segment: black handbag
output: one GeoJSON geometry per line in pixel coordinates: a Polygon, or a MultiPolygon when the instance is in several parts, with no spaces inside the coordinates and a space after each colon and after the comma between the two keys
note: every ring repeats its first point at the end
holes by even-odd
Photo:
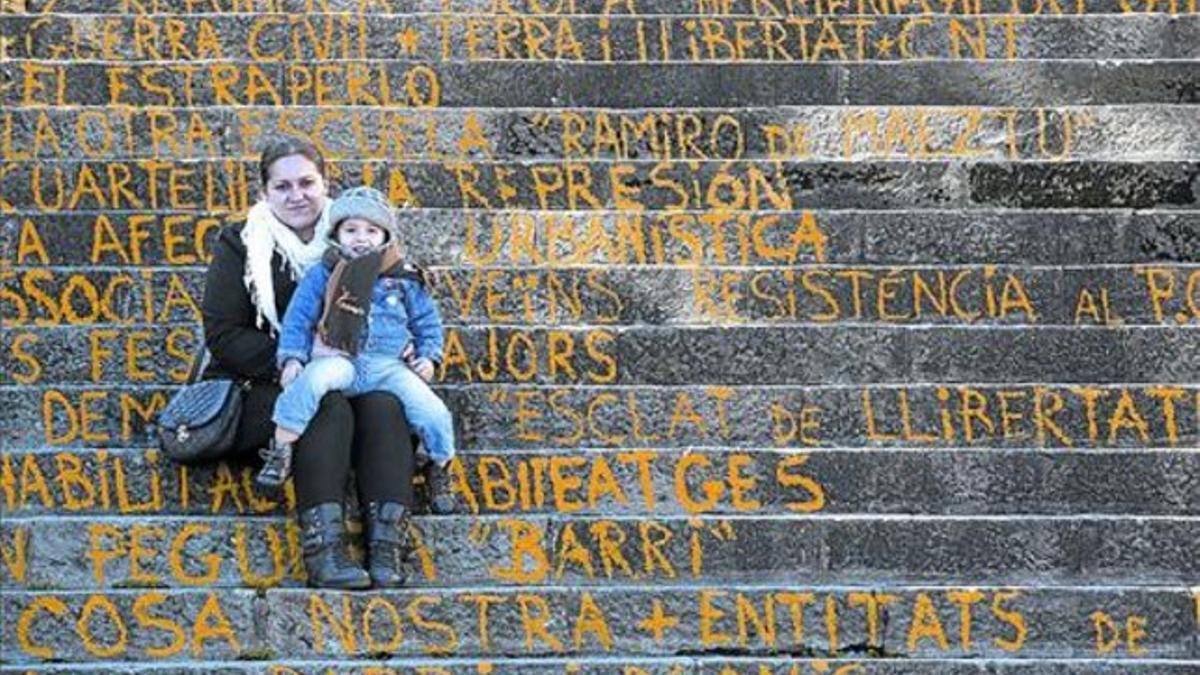
{"type": "Polygon", "coordinates": [[[160,450],[171,460],[187,465],[220,459],[233,447],[242,413],[242,399],[247,383],[229,379],[217,379],[196,381],[208,354],[205,350],[203,359],[198,356],[194,361],[187,384],[179,389],[157,417],[157,433],[160,450]]]}

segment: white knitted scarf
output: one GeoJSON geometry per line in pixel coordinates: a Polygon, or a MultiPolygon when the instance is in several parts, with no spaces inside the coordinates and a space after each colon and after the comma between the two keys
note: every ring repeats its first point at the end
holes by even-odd
{"type": "Polygon", "coordinates": [[[328,245],[328,203],[315,225],[313,238],[305,244],[292,229],[277,219],[266,202],[258,201],[248,212],[246,224],[242,232],[242,239],[246,247],[246,260],[243,280],[256,310],[256,327],[263,328],[266,323],[273,334],[279,334],[280,322],[276,309],[271,263],[274,252],[278,251],[283,261],[284,267],[294,280],[300,278],[307,270],[320,261],[328,245]]]}

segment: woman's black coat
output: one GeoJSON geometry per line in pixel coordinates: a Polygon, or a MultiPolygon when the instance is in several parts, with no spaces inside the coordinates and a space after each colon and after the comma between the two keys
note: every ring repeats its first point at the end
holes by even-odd
{"type": "MultiPolygon", "coordinates": [[[[202,308],[205,342],[213,357],[204,374],[205,378],[221,377],[246,378],[259,383],[277,382],[276,352],[277,339],[269,333],[269,326],[256,327],[257,314],[244,282],[246,249],[241,237],[244,222],[223,227],[213,246],[212,258],[208,267],[202,308]]],[[[277,315],[281,320],[296,287],[296,282],[286,268],[282,257],[275,251],[271,263],[277,315]]]]}

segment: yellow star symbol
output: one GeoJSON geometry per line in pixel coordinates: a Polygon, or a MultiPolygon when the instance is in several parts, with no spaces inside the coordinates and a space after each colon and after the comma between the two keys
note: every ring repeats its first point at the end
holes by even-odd
{"type": "Polygon", "coordinates": [[[420,37],[419,33],[411,24],[396,36],[396,40],[400,45],[410,56],[415,55],[419,43],[420,37]]]}
{"type": "Polygon", "coordinates": [[[665,629],[671,628],[677,625],[679,621],[677,617],[673,616],[669,616],[664,613],[661,601],[657,599],[653,601],[653,608],[651,616],[638,623],[637,626],[648,632],[653,633],[656,643],[662,643],[665,629]]]}
{"type": "Polygon", "coordinates": [[[7,62],[9,59],[9,47],[14,43],[14,39],[6,36],[0,36],[0,62],[7,62]]]}
{"type": "Polygon", "coordinates": [[[892,48],[895,44],[894,40],[888,36],[884,35],[876,41],[877,53],[878,57],[885,57],[889,56],[892,48]]]}

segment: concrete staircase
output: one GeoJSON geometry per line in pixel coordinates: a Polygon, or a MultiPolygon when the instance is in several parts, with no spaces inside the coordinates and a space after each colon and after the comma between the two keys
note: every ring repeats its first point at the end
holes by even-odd
{"type": "Polygon", "coordinates": [[[1194,2],[902,2],[590,0],[2,0],[0,12],[0,450],[0,673],[504,673],[741,674],[1200,673],[1200,19],[1194,2]],[[291,495],[256,490],[252,465],[176,466],[158,455],[148,424],[186,374],[195,342],[207,242],[255,198],[255,148],[276,129],[313,136],[331,158],[335,184],[373,183],[414,207],[401,213],[410,257],[433,267],[449,342],[438,386],[455,412],[464,449],[452,472],[462,514],[416,518],[415,579],[401,592],[334,593],[305,589],[291,495]]]}

